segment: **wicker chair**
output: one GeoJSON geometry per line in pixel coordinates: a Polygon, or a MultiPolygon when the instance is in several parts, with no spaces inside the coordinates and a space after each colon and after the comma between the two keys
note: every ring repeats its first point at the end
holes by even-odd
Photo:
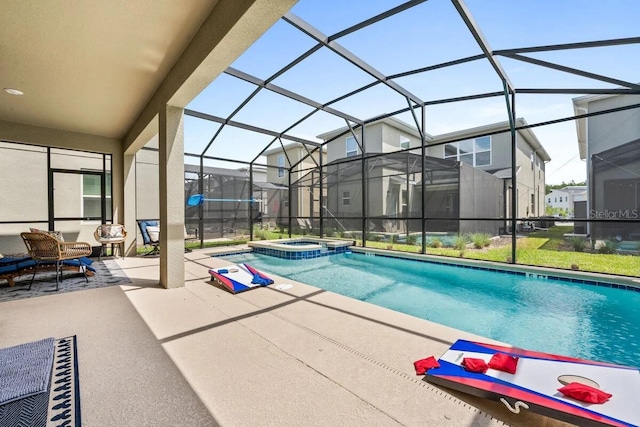
{"type": "Polygon", "coordinates": [[[123,226],[118,224],[105,224],[98,226],[94,233],[94,238],[101,244],[101,248],[99,256],[99,261],[102,255],[106,255],[106,246],[110,244],[111,246],[111,254],[115,257],[115,247],[119,253],[124,259],[124,247],[127,233],[123,226]]]}
{"type": "Polygon", "coordinates": [[[66,260],[77,260],[79,264],[79,270],[83,272],[87,283],[88,279],[86,272],[86,266],[82,265],[81,257],[88,256],[93,252],[90,244],[86,242],[64,242],[57,239],[46,233],[22,232],[21,236],[27,248],[29,254],[36,263],[29,288],[31,289],[38,267],[42,264],[54,264],[56,269],[56,290],[59,290],[59,282],[62,278],[62,262],[66,260]]]}

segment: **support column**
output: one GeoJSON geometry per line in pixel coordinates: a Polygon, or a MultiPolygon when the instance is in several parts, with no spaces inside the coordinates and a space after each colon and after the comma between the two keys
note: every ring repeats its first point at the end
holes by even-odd
{"type": "Polygon", "coordinates": [[[159,163],[160,253],[160,284],[166,288],[184,287],[184,196],[184,117],[182,108],[166,105],[159,113],[159,163]]]}
{"type": "Polygon", "coordinates": [[[136,169],[135,154],[129,154],[125,153],[123,157],[123,183],[124,193],[123,197],[124,203],[123,213],[120,217],[127,233],[127,237],[125,243],[125,249],[124,251],[126,256],[136,256],[136,238],[137,234],[136,211],[136,169]]]}

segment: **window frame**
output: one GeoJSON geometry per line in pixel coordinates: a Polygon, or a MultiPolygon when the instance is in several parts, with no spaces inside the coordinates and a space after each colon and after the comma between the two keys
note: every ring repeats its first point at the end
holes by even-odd
{"type": "Polygon", "coordinates": [[[400,133],[399,140],[399,145],[400,149],[407,149],[411,147],[411,140],[407,137],[401,134],[400,133]],[[404,146],[402,145],[406,144],[406,146],[404,146]]]}
{"type": "Polygon", "coordinates": [[[350,206],[350,191],[343,191],[342,194],[342,206],[350,206]]]}
{"type": "Polygon", "coordinates": [[[448,143],[443,146],[445,159],[451,159],[455,158],[456,161],[461,162],[461,157],[471,155],[473,160],[471,166],[474,167],[484,167],[492,165],[492,138],[490,135],[481,137],[448,143]],[[484,139],[487,138],[489,143],[489,150],[477,150],[478,140],[484,139]],[[465,152],[461,154],[460,145],[462,143],[466,143],[468,142],[472,142],[473,152],[465,152]],[[478,154],[486,153],[489,152],[489,162],[485,164],[478,164],[477,157],[478,159],[478,154]],[[455,155],[451,154],[447,155],[447,147],[454,148],[456,152],[455,155]]]}
{"type": "Polygon", "coordinates": [[[281,178],[285,176],[285,158],[284,154],[280,154],[277,158],[277,164],[278,168],[277,175],[280,179],[281,178]]]}
{"type": "MultiPolygon", "coordinates": [[[[101,175],[94,173],[80,173],[80,217],[93,217],[102,216],[102,212],[97,215],[85,215],[85,199],[94,199],[101,200],[101,194],[96,195],[92,194],[85,194],[85,177],[96,177],[100,181],[101,175]]],[[[104,171],[105,187],[105,196],[107,215],[106,221],[112,221],[111,212],[113,208],[112,199],[112,185],[111,172],[104,171]]],[[[81,225],[87,225],[100,223],[102,221],[94,220],[81,220],[81,225]]],[[[83,169],[81,172],[98,172],[100,171],[88,170],[83,169]]]]}
{"type": "Polygon", "coordinates": [[[346,138],[345,143],[345,153],[346,157],[354,157],[358,155],[358,145],[356,140],[354,136],[350,136],[346,138]],[[350,141],[353,141],[354,146],[352,150],[349,149],[349,145],[350,141]]]}

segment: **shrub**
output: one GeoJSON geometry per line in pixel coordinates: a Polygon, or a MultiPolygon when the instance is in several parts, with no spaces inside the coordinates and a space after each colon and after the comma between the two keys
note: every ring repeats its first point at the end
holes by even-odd
{"type": "Polygon", "coordinates": [[[413,235],[408,235],[407,238],[407,244],[410,245],[416,245],[417,241],[417,236],[413,235]]]}
{"type": "Polygon", "coordinates": [[[468,241],[467,237],[464,235],[460,235],[460,234],[455,237],[454,242],[454,248],[457,250],[461,251],[461,255],[463,253],[466,248],[468,241]]]}
{"type": "Polygon", "coordinates": [[[584,251],[586,247],[586,243],[584,239],[579,237],[571,237],[568,241],[574,251],[580,252],[584,252],[584,251]]]}
{"type": "Polygon", "coordinates": [[[472,234],[471,234],[470,238],[473,244],[476,249],[481,249],[490,245],[490,235],[485,233],[474,233],[472,234]]]}
{"type": "Polygon", "coordinates": [[[619,243],[617,241],[609,240],[605,240],[603,244],[598,248],[598,253],[603,254],[614,254],[619,247],[619,243]]]}
{"type": "Polygon", "coordinates": [[[254,238],[257,239],[264,240],[266,239],[265,232],[261,230],[255,230],[254,233],[254,238]]]}
{"type": "Polygon", "coordinates": [[[429,243],[429,246],[433,248],[439,248],[443,246],[443,244],[441,240],[437,238],[433,238],[429,243]]]}

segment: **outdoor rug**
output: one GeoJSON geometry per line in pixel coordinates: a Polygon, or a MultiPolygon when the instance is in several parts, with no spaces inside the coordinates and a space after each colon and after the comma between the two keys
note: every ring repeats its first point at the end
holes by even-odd
{"type": "Polygon", "coordinates": [[[54,338],[45,339],[8,348],[0,349],[0,405],[36,394],[44,392],[48,386],[52,365],[54,349],[54,338]]]}
{"type": "Polygon", "coordinates": [[[15,287],[10,287],[6,281],[0,279],[0,302],[10,301],[14,300],[74,291],[81,290],[105,287],[116,285],[129,284],[131,282],[124,272],[117,264],[115,260],[105,260],[99,261],[95,260],[91,265],[96,270],[94,275],[88,278],[88,283],[85,279],[83,274],[69,271],[63,271],[63,279],[60,283],[58,292],[56,289],[55,271],[45,271],[37,273],[31,290],[28,290],[32,275],[32,273],[27,273],[22,276],[15,278],[15,287]]]}
{"type": "MultiPolygon", "coordinates": [[[[46,385],[41,392],[31,394],[25,397],[15,399],[0,405],[0,426],[59,427],[77,427],[81,426],[80,407],[80,396],[77,357],[76,337],[72,336],[56,340],[52,338],[1,350],[7,354],[16,354],[16,348],[25,346],[39,352],[49,344],[53,344],[51,363],[47,370],[49,373],[46,385]]],[[[35,365],[26,362],[21,366],[25,369],[36,365],[39,379],[43,373],[40,359],[35,365]]],[[[10,387],[16,389],[26,388],[19,385],[10,387]]],[[[25,348],[19,348],[17,352],[23,352],[25,348]]],[[[4,366],[0,364],[0,371],[4,366]]]]}

